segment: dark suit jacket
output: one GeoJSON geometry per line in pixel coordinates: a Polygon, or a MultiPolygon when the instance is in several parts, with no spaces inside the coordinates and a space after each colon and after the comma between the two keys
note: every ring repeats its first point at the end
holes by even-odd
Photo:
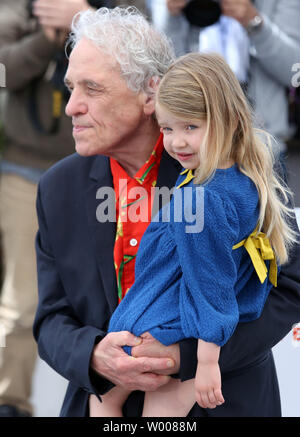
{"type": "MultiPolygon", "coordinates": [[[[113,258],[113,254],[116,226],[112,222],[98,223],[96,216],[97,206],[103,201],[96,198],[97,189],[104,186],[113,186],[108,157],[98,156],[85,158],[75,154],[54,165],[42,178],[39,185],[37,204],[39,230],[36,241],[38,272],[39,302],[33,329],[41,358],[65,378],[70,381],[61,412],[62,416],[86,416],[89,393],[102,394],[111,386],[110,382],[90,371],[89,364],[94,345],[106,335],[108,321],[117,304],[117,289],[113,258]]],[[[240,399],[240,391],[247,389],[243,382],[254,387],[257,378],[257,390],[267,390],[266,395],[273,406],[265,415],[280,415],[280,409],[277,382],[269,349],[288,333],[292,325],[300,320],[300,253],[297,245],[295,261],[281,271],[278,289],[272,291],[261,318],[255,322],[239,324],[233,336],[221,351],[220,363],[227,397],[226,409],[216,408],[213,414],[220,411],[219,415],[248,415],[250,403],[258,404],[244,394],[244,408],[233,408],[229,400],[240,399]],[[268,378],[268,386],[259,383],[258,368],[262,380],[268,378]]],[[[196,365],[196,339],[181,341],[181,363],[180,378],[184,380],[194,376],[196,365]]],[[[159,171],[157,186],[173,187],[181,166],[164,152],[159,171]]],[[[143,394],[135,391],[130,397],[124,409],[126,415],[138,416],[141,410],[143,394]]],[[[208,414],[197,406],[190,415],[198,416],[208,414]]],[[[259,393],[255,392],[252,397],[256,399],[259,393]]]]}

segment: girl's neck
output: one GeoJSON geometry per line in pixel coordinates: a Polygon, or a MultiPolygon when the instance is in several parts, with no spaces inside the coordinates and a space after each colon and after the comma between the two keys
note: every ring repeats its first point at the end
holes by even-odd
{"type": "Polygon", "coordinates": [[[226,169],[232,167],[235,163],[236,162],[232,159],[230,159],[222,163],[217,167],[220,169],[226,169]]]}

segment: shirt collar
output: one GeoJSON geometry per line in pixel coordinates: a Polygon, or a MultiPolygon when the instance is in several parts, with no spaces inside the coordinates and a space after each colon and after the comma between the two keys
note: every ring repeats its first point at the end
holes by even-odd
{"type": "Polygon", "coordinates": [[[136,180],[139,184],[143,185],[155,164],[159,165],[161,158],[163,150],[163,136],[161,133],[156,144],[149,158],[141,168],[137,172],[132,178],[128,175],[122,167],[114,158],[110,158],[110,163],[111,169],[113,176],[120,177],[129,180],[136,180]]]}
{"type": "Polygon", "coordinates": [[[182,186],[187,185],[193,178],[194,180],[195,175],[193,174],[193,170],[189,169],[186,169],[179,174],[182,175],[186,175],[185,179],[177,186],[177,188],[181,188],[182,186]]]}

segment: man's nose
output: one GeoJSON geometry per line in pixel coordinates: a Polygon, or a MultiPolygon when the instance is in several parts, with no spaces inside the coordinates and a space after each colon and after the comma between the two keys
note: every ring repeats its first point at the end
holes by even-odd
{"type": "Polygon", "coordinates": [[[88,110],[87,105],[84,101],[81,95],[77,91],[73,90],[71,94],[65,109],[65,112],[67,116],[72,117],[79,114],[83,114],[87,113],[88,110]]]}

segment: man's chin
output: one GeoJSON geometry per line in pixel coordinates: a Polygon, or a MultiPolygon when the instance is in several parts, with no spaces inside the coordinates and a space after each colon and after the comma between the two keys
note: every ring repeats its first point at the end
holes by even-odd
{"type": "Polygon", "coordinates": [[[87,146],[76,142],[75,145],[75,151],[81,156],[86,157],[96,155],[95,150],[93,150],[87,146]]]}

